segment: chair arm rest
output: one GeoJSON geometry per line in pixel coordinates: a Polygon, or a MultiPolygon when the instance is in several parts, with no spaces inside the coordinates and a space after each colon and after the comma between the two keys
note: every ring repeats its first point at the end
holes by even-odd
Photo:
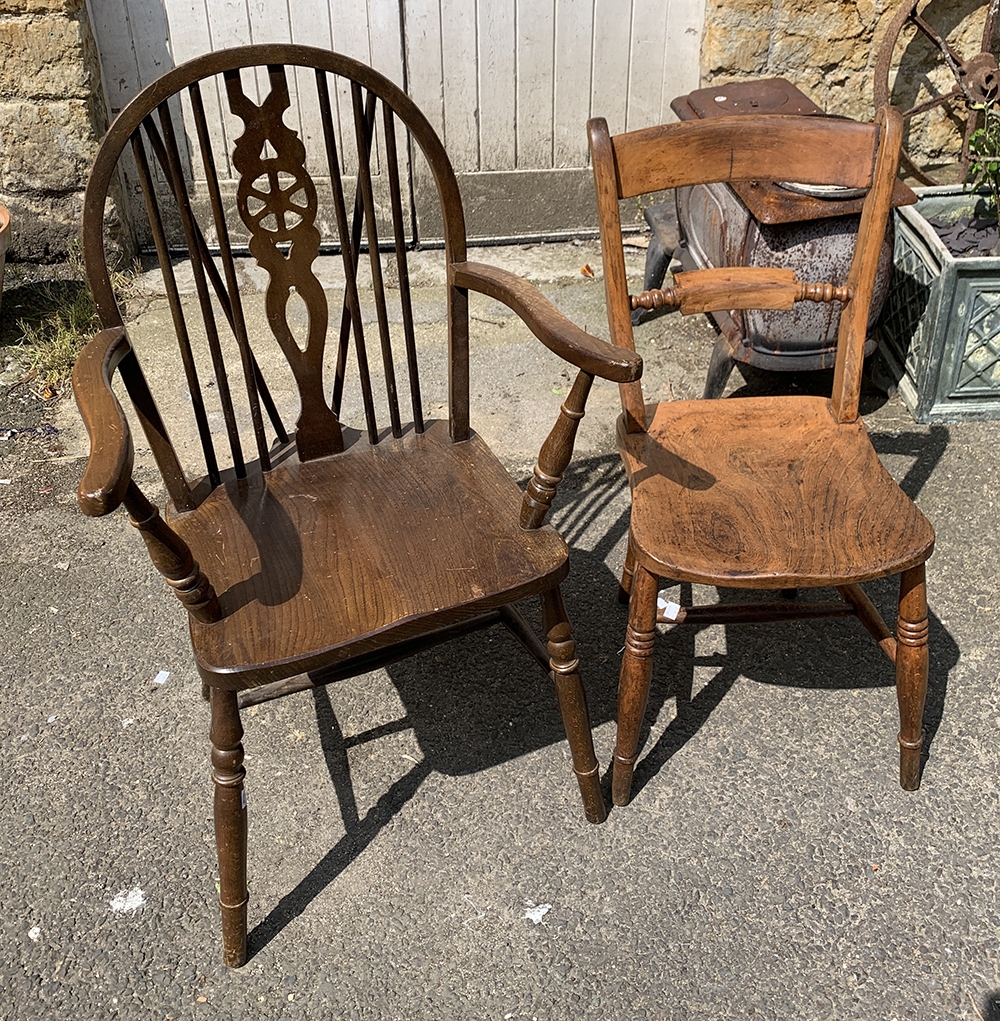
{"type": "Polygon", "coordinates": [[[521,318],[536,337],[553,352],[588,373],[619,383],[638,380],[642,373],[642,358],[637,353],[610,344],[588,334],[569,321],[533,284],[511,272],[481,263],[452,263],[449,269],[450,281],[454,286],[476,290],[504,303],[521,318]]]}
{"type": "Polygon", "coordinates": [[[89,342],[77,358],[72,377],[74,394],[90,439],[90,455],[78,489],[78,503],[87,516],[101,516],[114,510],[123,502],[131,477],[133,462],[133,446],[128,424],[120,404],[111,387],[112,378],[118,364],[132,351],[124,326],[101,331],[89,342]]]}

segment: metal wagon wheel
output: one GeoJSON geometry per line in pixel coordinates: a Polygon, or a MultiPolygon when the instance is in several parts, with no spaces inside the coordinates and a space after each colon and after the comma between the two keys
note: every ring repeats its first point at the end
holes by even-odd
{"type": "MultiPolygon", "coordinates": [[[[931,27],[917,11],[919,0],[909,0],[900,7],[886,31],[877,58],[874,75],[874,100],[876,109],[890,102],[889,75],[893,54],[901,31],[907,23],[915,25],[936,47],[955,78],[955,84],[950,91],[921,102],[902,114],[906,120],[925,114],[938,107],[950,104],[954,107],[965,107],[966,120],[961,155],[963,178],[967,172],[969,161],[969,142],[978,122],[978,111],[972,107],[996,101],[1000,87],[1000,70],[995,56],[989,49],[1000,9],[1000,0],[989,0],[980,52],[966,60],[961,57],[948,42],[931,27]]],[[[941,183],[917,166],[904,148],[901,162],[910,174],[922,183],[932,185],[941,183]]]]}

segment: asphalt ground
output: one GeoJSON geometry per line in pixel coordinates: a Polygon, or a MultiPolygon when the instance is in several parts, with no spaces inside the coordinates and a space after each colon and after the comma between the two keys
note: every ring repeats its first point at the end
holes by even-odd
{"type": "MultiPolygon", "coordinates": [[[[925,724],[931,741],[921,790],[907,794],[897,786],[896,709],[891,667],[855,620],[663,630],[632,803],[595,827],[584,821],[550,684],[505,631],[479,633],[365,676],[245,712],[250,830],[250,962],[237,972],[222,968],[205,705],[190,655],[184,616],[122,513],[85,520],[74,500],[87,443],[71,400],[37,401],[7,350],[0,370],[0,588],[2,603],[0,751],[0,1018],[176,1018],[537,1019],[1000,1019],[1000,906],[997,894],[998,536],[997,422],[917,426],[897,398],[866,392],[865,419],[883,461],[938,529],[929,571],[931,669],[925,724]]],[[[614,740],[615,690],[626,615],[615,599],[629,504],[613,443],[616,388],[599,382],[553,517],[574,551],[564,595],[576,632],[601,763],[609,764],[614,740]]],[[[473,302],[473,423],[522,483],[572,376],[494,301],[473,302]]],[[[606,337],[598,252],[593,243],[485,251],[477,256],[528,272],[577,324],[606,337]]],[[[699,396],[713,334],[704,319],[668,316],[640,329],[648,394],[699,396]]],[[[420,344],[431,366],[443,367],[443,292],[430,254],[417,302],[420,344]]],[[[131,329],[139,346],[154,352],[167,309],[148,278],[131,329]]],[[[730,383],[744,392],[825,385],[823,379],[756,374],[730,383]]],[[[140,439],[135,476],[152,496],[164,496],[140,439]]],[[[889,580],[868,590],[891,622],[895,588],[889,580]]],[[[9,278],[4,310],[17,294],[9,278]]]]}

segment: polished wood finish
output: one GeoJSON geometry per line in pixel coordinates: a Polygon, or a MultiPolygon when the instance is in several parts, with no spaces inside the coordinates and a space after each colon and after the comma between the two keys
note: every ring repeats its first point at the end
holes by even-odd
{"type": "Polygon", "coordinates": [[[247,907],[249,899],[247,884],[247,802],[245,787],[244,751],[242,744],[243,731],[235,692],[214,689],[211,693],[211,727],[210,731],[212,775],[215,787],[214,814],[217,853],[220,872],[220,907],[222,919],[224,961],[227,966],[236,967],[244,964],[247,954],[247,907]]]}
{"type": "Polygon", "coordinates": [[[628,803],[649,687],[656,624],[726,624],[855,615],[895,666],[900,713],[900,783],[907,790],[919,785],[922,715],[927,685],[927,615],[923,565],[934,548],[934,529],[881,465],[858,413],[864,340],[878,255],[883,241],[901,145],[900,114],[886,107],[871,126],[819,117],[730,117],[662,126],[611,138],[602,118],[589,123],[602,241],[610,333],[615,345],[634,352],[629,308],[679,307],[682,313],[751,308],[790,308],[795,300],[843,301],[832,398],[793,396],[643,404],[642,390],[632,381],[620,385],[624,412],[618,422],[618,445],[632,492],[630,531],[619,596],[630,601],[619,688],[619,717],[612,789],[615,804],[628,803]],[[789,180],[866,189],[857,243],[846,287],[801,282],[788,270],[728,268],[678,274],[670,287],[627,298],[618,201],[633,195],[681,185],[758,179],[789,180]],[[720,587],[780,591],[785,600],[657,609],[658,578],[720,587]],[[902,580],[895,639],[860,584],[896,573],[902,580]],[[836,586],[843,601],[797,600],[797,590],[836,586]]]}
{"type": "Polygon", "coordinates": [[[156,566],[188,610],[194,657],[212,706],[211,750],[225,963],[236,967],[247,959],[247,816],[240,708],[362,673],[473,630],[503,624],[552,680],[588,820],[600,823],[605,812],[576,647],[559,588],[568,571],[568,546],[544,520],[568,460],[594,377],[629,383],[641,375],[641,357],[584,334],[522,279],[467,260],[463,209],[451,164],[428,122],[403,92],[368,66],[326,50],[275,43],[217,52],[172,69],[128,104],[104,136],[86,194],[83,235],[86,268],[103,329],[80,355],[73,384],[92,445],[78,495],[84,513],[97,516],[125,505],[156,566]],[[510,305],[542,342],[580,370],[524,495],[469,424],[469,288],[510,305]],[[107,193],[123,156],[133,160],[163,278],[177,350],[171,371],[167,345],[143,357],[162,359],[156,373],[190,394],[188,431],[200,446],[200,464],[183,466],[128,336],[104,252],[107,193]],[[407,263],[408,241],[400,159],[425,158],[440,195],[449,285],[447,420],[425,421],[407,263]],[[130,426],[112,387],[120,376],[165,482],[169,500],[163,516],[135,484],[130,426]],[[266,336],[256,335],[244,313],[231,234],[240,230],[265,278],[266,336]],[[334,223],[346,280],[342,303],[333,310],[314,270],[324,220],[334,223]],[[259,354],[263,344],[282,353],[297,391],[299,414],[292,428],[284,424],[259,354]],[[292,126],[291,66],[299,92],[314,83],[323,136],[312,154],[292,126]],[[230,152],[213,148],[202,97],[219,97],[239,125],[230,152]],[[374,350],[367,337],[357,279],[362,257],[369,263],[378,337],[374,350]],[[530,595],[541,598],[544,642],[511,604],[530,595]],[[183,246],[190,261],[195,294],[183,300],[173,260],[183,246]],[[175,122],[179,96],[190,105],[196,136],[184,139],[175,122]],[[220,187],[216,168],[230,163],[239,175],[235,200],[220,187]],[[332,319],[333,380],[322,372],[332,319]],[[357,372],[358,407],[348,407],[346,380],[357,372]],[[343,187],[348,173],[357,181],[352,204],[343,187]]]}

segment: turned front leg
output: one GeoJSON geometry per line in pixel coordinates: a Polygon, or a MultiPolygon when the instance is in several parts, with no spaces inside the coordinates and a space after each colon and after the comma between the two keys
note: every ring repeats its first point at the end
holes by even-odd
{"type": "Polygon", "coordinates": [[[242,743],[243,729],[240,719],[236,692],[213,689],[211,699],[212,719],[210,736],[211,744],[212,777],[215,784],[214,812],[216,841],[220,875],[220,904],[222,920],[224,963],[230,967],[238,967],[245,963],[247,955],[247,821],[244,758],[242,743]]]}
{"type": "Polygon", "coordinates": [[[586,817],[592,823],[602,823],[606,817],[606,810],[600,786],[599,764],[594,750],[591,724],[586,698],[579,671],[579,662],[575,652],[575,643],[560,591],[557,587],[542,595],[543,625],[545,629],[550,660],[550,674],[556,689],[558,702],[572,756],[573,765],[583,800],[586,817]]]}
{"type": "Polygon", "coordinates": [[[627,805],[630,799],[632,778],[637,756],[639,736],[646,709],[650,686],[656,621],[657,577],[636,563],[633,577],[628,622],[618,690],[618,729],[613,764],[612,796],[614,804],[620,806],[627,805]]]}
{"type": "Polygon", "coordinates": [[[900,786],[906,790],[917,790],[920,783],[920,762],[923,743],[922,722],[928,683],[928,615],[926,597],[925,566],[921,564],[901,574],[895,667],[900,723],[898,739],[900,750],[900,786]]]}

